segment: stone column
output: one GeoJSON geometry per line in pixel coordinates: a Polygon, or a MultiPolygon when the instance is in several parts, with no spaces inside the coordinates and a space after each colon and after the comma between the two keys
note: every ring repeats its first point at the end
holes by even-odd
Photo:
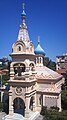
{"type": "Polygon", "coordinates": [[[37,111],[41,112],[39,111],[41,111],[41,107],[39,99],[40,95],[41,94],[37,94],[37,111]]]}
{"type": "Polygon", "coordinates": [[[43,95],[43,106],[45,106],[45,95],[43,95]]]}
{"type": "Polygon", "coordinates": [[[10,80],[13,80],[14,76],[14,68],[12,67],[10,67],[10,80]]]}
{"type": "Polygon", "coordinates": [[[37,63],[37,56],[36,58],[36,65],[37,63]]]}
{"type": "Polygon", "coordinates": [[[36,105],[36,93],[35,93],[33,101],[33,109],[34,113],[36,110],[35,111],[36,105]]]}
{"type": "Polygon", "coordinates": [[[35,100],[33,106],[34,106],[34,110],[32,111],[36,111],[37,104],[36,97],[36,92],[35,94],[35,100]]]}
{"type": "Polygon", "coordinates": [[[40,56],[39,58],[39,65],[40,63],[40,56]]]}
{"type": "Polygon", "coordinates": [[[9,114],[13,114],[13,108],[12,95],[12,87],[10,87],[9,94],[9,114]]]}
{"type": "Polygon", "coordinates": [[[30,98],[28,97],[26,97],[26,104],[25,115],[26,118],[29,118],[29,108],[30,98]]]}
{"type": "Polygon", "coordinates": [[[43,58],[41,56],[41,63],[43,67],[43,58]]]}
{"type": "Polygon", "coordinates": [[[29,73],[27,71],[25,74],[25,80],[26,82],[29,81],[29,73]]]}
{"type": "Polygon", "coordinates": [[[43,93],[41,96],[42,104],[41,102],[41,107],[43,107],[43,93]]]}
{"type": "Polygon", "coordinates": [[[59,108],[59,112],[61,112],[61,93],[60,93],[58,98],[57,101],[57,107],[59,108]]]}

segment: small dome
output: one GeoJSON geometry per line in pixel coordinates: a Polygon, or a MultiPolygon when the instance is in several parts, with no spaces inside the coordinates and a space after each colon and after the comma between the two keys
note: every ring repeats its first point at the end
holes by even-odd
{"type": "Polygon", "coordinates": [[[40,54],[45,55],[45,53],[41,46],[40,45],[39,43],[38,45],[34,52],[36,54],[40,54]]]}

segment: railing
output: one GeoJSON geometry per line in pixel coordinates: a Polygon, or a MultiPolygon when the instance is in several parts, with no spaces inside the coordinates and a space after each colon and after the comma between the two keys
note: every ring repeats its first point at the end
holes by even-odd
{"type": "Polygon", "coordinates": [[[14,76],[14,80],[25,80],[25,77],[23,76],[14,76]]]}

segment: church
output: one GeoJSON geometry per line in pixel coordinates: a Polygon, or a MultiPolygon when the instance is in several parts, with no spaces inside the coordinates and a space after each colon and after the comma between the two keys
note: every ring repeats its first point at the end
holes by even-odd
{"type": "Polygon", "coordinates": [[[50,107],[58,107],[60,112],[61,110],[61,87],[64,82],[64,80],[63,76],[52,70],[43,65],[43,58],[45,55],[45,53],[40,44],[40,40],[38,40],[38,44],[36,48],[34,48],[34,46],[29,36],[27,27],[26,22],[26,14],[25,9],[23,4],[23,10],[21,15],[22,21],[19,30],[18,36],[16,41],[12,46],[12,52],[10,55],[12,59],[12,61],[10,65],[10,80],[8,81],[9,87],[10,85],[9,96],[9,114],[16,113],[22,114],[25,117],[29,117],[29,112],[32,111],[34,112],[39,111],[40,113],[42,106],[46,106],[49,110],[50,107]]]}

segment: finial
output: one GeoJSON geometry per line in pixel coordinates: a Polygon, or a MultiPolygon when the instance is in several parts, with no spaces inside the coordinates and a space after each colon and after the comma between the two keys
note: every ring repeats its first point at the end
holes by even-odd
{"type": "Polygon", "coordinates": [[[38,36],[38,45],[40,42],[40,36],[38,36]]]}
{"type": "Polygon", "coordinates": [[[25,4],[24,2],[22,5],[22,10],[23,8],[22,14],[21,14],[24,19],[26,16],[25,9],[24,11],[25,7],[24,8],[25,4]]]}

